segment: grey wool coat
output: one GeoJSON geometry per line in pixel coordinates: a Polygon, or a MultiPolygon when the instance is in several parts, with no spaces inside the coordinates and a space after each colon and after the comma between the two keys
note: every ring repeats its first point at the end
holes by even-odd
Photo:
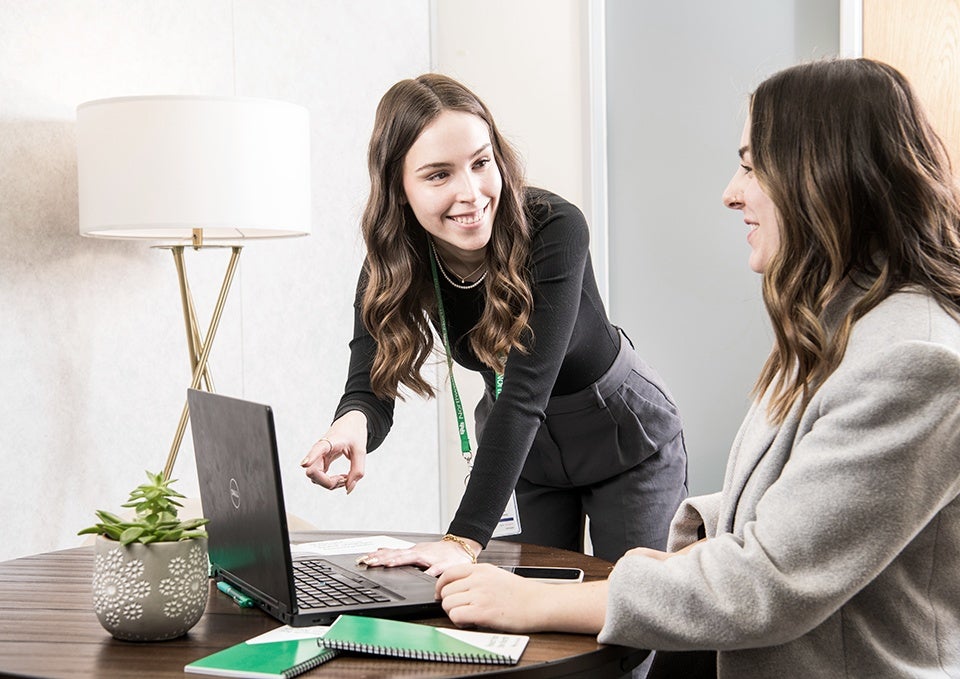
{"type": "MultiPolygon", "coordinates": [[[[600,642],[663,650],[717,649],[720,678],[960,677],[960,325],[924,291],[912,290],[891,295],[854,325],[843,361],[803,409],[796,405],[782,425],[772,426],[766,416],[766,396],[751,407],[732,447],[721,493],[688,499],[678,510],[671,529],[671,552],[694,542],[701,527],[711,539],[665,562],[634,554],[621,558],[611,575],[605,624],[599,636],[600,642]]],[[[848,289],[846,305],[855,297],[848,289]]]]}

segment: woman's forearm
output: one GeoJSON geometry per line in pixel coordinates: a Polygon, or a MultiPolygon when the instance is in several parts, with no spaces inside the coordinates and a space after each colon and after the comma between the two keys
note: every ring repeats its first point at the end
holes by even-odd
{"type": "Polygon", "coordinates": [[[608,587],[606,580],[576,584],[545,584],[542,613],[543,619],[542,629],[570,633],[598,634],[604,625],[608,587]]]}

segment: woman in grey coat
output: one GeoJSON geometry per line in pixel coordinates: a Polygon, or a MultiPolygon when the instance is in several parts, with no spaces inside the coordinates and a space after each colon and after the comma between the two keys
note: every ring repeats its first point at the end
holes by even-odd
{"type": "Polygon", "coordinates": [[[521,580],[488,567],[456,567],[437,582],[445,607],[454,623],[488,625],[513,631],[551,630],[598,633],[601,642],[669,651],[717,650],[716,675],[730,677],[960,677],[960,202],[947,155],[904,77],[888,65],[865,59],[819,61],[786,69],[762,83],[751,98],[750,114],[740,145],[741,165],[722,196],[726,206],[741,211],[749,230],[750,267],[762,275],[763,292],[776,340],[756,385],[756,398],[733,444],[721,493],[687,500],[673,519],[668,553],[636,548],[619,560],[608,581],[559,588],[521,580]]]}

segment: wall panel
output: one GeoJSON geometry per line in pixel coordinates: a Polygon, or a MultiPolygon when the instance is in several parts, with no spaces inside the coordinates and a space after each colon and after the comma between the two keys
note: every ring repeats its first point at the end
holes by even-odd
{"type": "Polygon", "coordinates": [[[863,0],[863,55],[889,63],[903,72],[910,80],[927,109],[933,125],[948,147],[954,167],[960,162],[960,56],[960,3],[955,0],[863,0]]]}

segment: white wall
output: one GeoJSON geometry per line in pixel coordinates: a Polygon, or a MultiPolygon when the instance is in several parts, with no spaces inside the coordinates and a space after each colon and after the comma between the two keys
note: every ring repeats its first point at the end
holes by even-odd
{"type": "MultiPolygon", "coordinates": [[[[307,238],[247,245],[210,361],[217,390],[275,406],[289,510],[325,528],[440,530],[435,403],[413,399],[398,409],[396,429],[385,445],[368,459],[367,477],[349,498],[313,487],[299,471],[298,462],[328,425],[344,382],[355,282],[363,251],[357,225],[367,187],[365,152],[377,100],[393,82],[429,70],[429,0],[365,0],[353,2],[285,0],[0,0],[0,397],[0,515],[4,523],[0,559],[81,544],[75,531],[93,522],[95,508],[116,510],[147,470],[162,469],[190,378],[175,272],[170,254],[139,243],[90,240],[78,236],[74,125],[76,104],[101,97],[158,93],[256,96],[292,101],[310,109],[312,131],[313,235],[307,238]]],[[[186,256],[204,330],[226,261],[225,251],[206,251],[186,256]]],[[[174,473],[185,493],[197,495],[189,429],[174,473]]]]}
{"type": "Polygon", "coordinates": [[[657,2],[606,0],[609,181],[610,313],[633,339],[641,354],[660,371],[673,391],[684,418],[691,493],[719,491],[730,445],[749,403],[748,394],[773,341],[760,297],[760,278],[747,269],[746,229],[740,215],[721,206],[720,195],[738,165],[737,151],[749,92],[765,77],[788,65],[839,52],[839,0],[760,0],[657,2]]]}

